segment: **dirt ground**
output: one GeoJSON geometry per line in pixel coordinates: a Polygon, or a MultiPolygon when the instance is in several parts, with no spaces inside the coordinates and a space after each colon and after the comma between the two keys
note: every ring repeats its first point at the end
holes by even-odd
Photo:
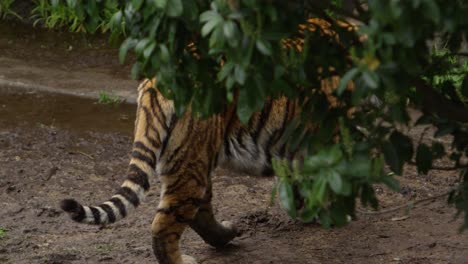
{"type": "MultiPolygon", "coordinates": [[[[0,226],[6,232],[0,240],[0,263],[156,263],[150,249],[150,225],[157,205],[159,188],[157,179],[152,179],[152,186],[148,199],[136,212],[120,222],[103,229],[74,223],[58,209],[58,202],[65,197],[75,197],[87,203],[98,203],[108,198],[123,180],[130,151],[134,106],[125,104],[117,106],[96,104],[91,100],[39,94],[4,93],[0,97],[0,226]]],[[[316,224],[305,225],[290,219],[276,205],[268,207],[273,179],[232,174],[228,171],[218,170],[213,178],[216,210],[219,220],[233,220],[244,233],[223,250],[216,250],[207,245],[191,230],[185,233],[182,245],[184,252],[194,256],[202,263],[450,263],[466,263],[468,256],[467,234],[457,234],[460,221],[453,221],[454,210],[446,207],[445,197],[418,204],[407,213],[403,210],[388,213],[368,215],[360,212],[357,220],[342,228],[325,229],[316,224]]],[[[392,193],[383,188],[376,188],[384,208],[391,208],[414,200],[438,195],[448,190],[456,178],[456,173],[439,172],[418,176],[413,168],[407,168],[402,179],[402,192],[392,193]]]]}
{"type": "MultiPolygon", "coordinates": [[[[151,179],[152,187],[148,198],[136,211],[125,219],[104,229],[73,223],[58,207],[59,200],[72,197],[88,204],[99,203],[109,198],[124,179],[131,146],[135,105],[122,104],[117,106],[97,104],[92,100],[0,89],[0,149],[0,263],[22,264],[51,263],[156,263],[151,251],[150,226],[158,201],[159,187],[157,179],[151,179]]],[[[413,167],[407,167],[401,180],[401,192],[394,193],[380,187],[376,188],[383,210],[421,199],[434,197],[407,210],[403,209],[385,213],[369,214],[361,209],[357,220],[342,228],[325,229],[316,224],[305,224],[289,219],[277,205],[269,206],[270,195],[274,179],[235,174],[219,169],[213,177],[214,187],[214,205],[219,220],[233,220],[244,233],[222,250],[216,250],[207,245],[190,229],[184,235],[182,245],[184,253],[194,256],[202,264],[255,263],[259,264],[284,263],[468,263],[468,233],[458,234],[459,220],[453,220],[455,210],[446,206],[446,196],[439,196],[453,186],[457,176],[457,172],[435,171],[427,175],[418,175],[413,167]]],[[[11,63],[28,58],[31,64],[44,69],[62,67],[70,74],[88,69],[104,69],[104,74],[124,79],[123,75],[126,69],[117,70],[120,66],[111,58],[115,52],[82,51],[74,46],[75,53],[67,51],[67,41],[59,45],[54,40],[26,37],[9,44],[0,38],[1,58],[7,57],[11,63]],[[70,55],[58,56],[62,52],[70,55]]],[[[421,131],[411,131],[416,139],[421,131]]],[[[85,78],[77,74],[76,79],[85,78]]],[[[447,165],[443,161],[437,165],[447,165]]],[[[3,65],[5,69],[12,65],[3,65]]]]}

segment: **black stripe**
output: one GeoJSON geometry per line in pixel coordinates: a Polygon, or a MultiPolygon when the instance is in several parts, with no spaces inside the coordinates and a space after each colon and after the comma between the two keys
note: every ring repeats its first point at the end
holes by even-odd
{"type": "Polygon", "coordinates": [[[228,121],[227,121],[225,134],[224,135],[224,145],[225,155],[226,157],[230,157],[231,156],[230,143],[229,145],[230,139],[229,141],[230,137],[233,124],[234,126],[234,121],[238,121],[237,113],[235,112],[235,108],[230,116],[228,121]]]}
{"type": "Polygon", "coordinates": [[[150,101],[151,109],[152,109],[154,114],[163,127],[166,131],[168,130],[167,121],[167,117],[164,112],[161,106],[156,93],[154,95],[154,101],[152,100],[150,101]],[[156,110],[154,106],[154,103],[156,103],[157,111],[158,113],[155,113],[156,110]],[[162,120],[159,118],[158,114],[159,113],[160,113],[162,120]]]}
{"type": "MultiPolygon", "coordinates": [[[[179,154],[180,151],[185,145],[183,141],[182,144],[172,151],[171,155],[166,159],[167,162],[171,162],[174,158],[175,157],[179,154]]],[[[185,157],[186,154],[185,151],[183,156],[185,157]]],[[[185,141],[187,141],[186,139],[185,141]]]]}
{"type": "Polygon", "coordinates": [[[194,174],[196,169],[197,168],[195,168],[189,164],[187,165],[189,173],[183,174],[178,176],[177,180],[176,180],[171,184],[167,186],[165,192],[166,194],[170,194],[176,191],[180,188],[184,186],[184,185],[192,180],[192,177],[197,183],[199,182],[195,176],[194,174]]]}
{"type": "Polygon", "coordinates": [[[248,135],[250,134],[242,127],[238,130],[237,135],[237,142],[241,149],[244,149],[248,151],[243,141],[244,137],[244,133],[248,135]]]}
{"type": "Polygon", "coordinates": [[[85,219],[86,215],[86,214],[82,205],[79,205],[79,207],[78,212],[75,212],[73,213],[71,218],[75,221],[80,222],[85,219]]]}
{"type": "MultiPolygon", "coordinates": [[[[152,119],[149,119],[145,127],[145,137],[152,140],[153,141],[152,143],[155,149],[158,149],[161,145],[160,139],[161,137],[160,132],[152,119]],[[154,139],[151,135],[150,137],[150,133],[151,131],[154,135],[154,139]]],[[[150,118],[151,117],[146,117],[146,119],[150,118]]]]}
{"type": "MultiPolygon", "coordinates": [[[[175,148],[172,152],[170,156],[167,158],[167,162],[171,162],[173,159],[173,158],[178,156],[180,151],[188,144],[186,143],[191,143],[190,139],[191,139],[194,133],[192,133],[193,129],[192,130],[194,121],[193,118],[190,118],[187,131],[188,133],[183,140],[180,145],[175,148]]],[[[185,158],[187,154],[187,149],[186,147],[182,159],[186,159],[185,158]]],[[[163,156],[162,151],[161,154],[160,158],[164,157],[163,156]]]]}
{"type": "Polygon", "coordinates": [[[131,154],[132,157],[141,161],[147,164],[149,167],[154,169],[156,164],[155,159],[154,159],[151,157],[146,156],[143,154],[138,150],[134,149],[131,154]]]}
{"type": "Polygon", "coordinates": [[[148,141],[151,145],[152,146],[156,149],[159,149],[161,147],[161,143],[159,137],[159,136],[155,139],[151,137],[145,132],[145,136],[148,141]]]}
{"type": "MultiPolygon", "coordinates": [[[[173,165],[171,167],[167,166],[165,166],[167,170],[161,171],[161,174],[159,175],[172,175],[178,172],[181,167],[184,163],[184,158],[182,158],[172,163],[173,165]]],[[[185,155],[184,156],[185,158],[185,155]]]]}
{"type": "Polygon", "coordinates": [[[117,193],[121,195],[126,199],[135,207],[137,207],[138,206],[140,202],[138,197],[136,193],[128,187],[121,187],[117,193]]]}
{"type": "MultiPolygon", "coordinates": [[[[284,131],[285,131],[288,124],[291,105],[291,100],[288,99],[287,102],[284,112],[282,125],[281,126],[279,130],[274,132],[272,136],[273,137],[278,137],[277,139],[275,138],[275,147],[279,143],[281,144],[278,150],[277,156],[278,155],[282,158],[285,156],[286,146],[285,142],[289,139],[284,138],[284,131]]],[[[266,150],[269,152],[269,148],[267,144],[266,150]]]]}
{"type": "Polygon", "coordinates": [[[110,206],[107,204],[101,204],[100,206],[107,214],[108,218],[108,222],[111,223],[115,222],[116,218],[111,206],[110,206]]]}
{"type": "Polygon", "coordinates": [[[100,213],[98,209],[94,207],[90,207],[92,213],[94,218],[94,223],[96,224],[100,224],[100,213]]]}
{"type": "Polygon", "coordinates": [[[271,146],[273,145],[273,141],[275,133],[273,133],[267,142],[267,143],[264,150],[266,155],[266,165],[263,169],[262,174],[265,176],[269,176],[273,175],[272,168],[272,159],[271,146]]]}
{"type": "Polygon", "coordinates": [[[127,178],[127,179],[140,186],[143,187],[146,192],[148,190],[150,186],[149,184],[148,177],[147,173],[140,168],[135,164],[131,164],[129,167],[129,172],[127,178]]]}
{"type": "Polygon", "coordinates": [[[159,124],[160,127],[167,132],[168,126],[167,128],[166,120],[161,120],[161,117],[158,115],[159,114],[154,112],[154,107],[152,101],[154,100],[150,100],[150,104],[151,109],[147,109],[149,108],[145,106],[143,108],[145,115],[146,118],[148,122],[148,124],[151,124],[154,128],[154,120],[156,120],[159,124]]]}
{"type": "Polygon", "coordinates": [[[151,158],[154,160],[156,160],[156,156],[154,152],[155,151],[153,151],[140,141],[136,141],[135,143],[134,141],[134,148],[137,148],[142,150],[151,155],[151,158]]]}
{"type": "Polygon", "coordinates": [[[258,123],[257,121],[257,126],[252,136],[253,136],[253,140],[255,144],[257,144],[258,138],[261,132],[268,120],[272,109],[273,104],[271,101],[273,100],[268,99],[265,104],[262,111],[258,123]]]}
{"type": "Polygon", "coordinates": [[[173,114],[171,120],[170,126],[166,133],[168,133],[166,137],[163,141],[160,154],[160,158],[162,158],[164,155],[167,145],[168,142],[172,134],[174,128],[176,124],[177,119],[175,114],[173,114]]]}
{"type": "Polygon", "coordinates": [[[224,142],[224,147],[226,159],[231,157],[230,156],[232,155],[230,147],[230,141],[228,133],[225,137],[224,142]]]}
{"type": "Polygon", "coordinates": [[[198,185],[200,185],[199,182],[196,177],[195,178],[193,174],[186,174],[188,175],[183,174],[185,175],[180,175],[176,181],[165,189],[165,194],[171,194],[176,192],[182,188],[186,186],[186,184],[192,180],[192,176],[195,181],[196,181],[198,185]]]}
{"type": "Polygon", "coordinates": [[[122,200],[116,197],[114,197],[110,199],[110,203],[111,202],[118,208],[119,212],[122,217],[122,218],[126,216],[127,212],[126,211],[125,204],[121,201],[122,200]]]}

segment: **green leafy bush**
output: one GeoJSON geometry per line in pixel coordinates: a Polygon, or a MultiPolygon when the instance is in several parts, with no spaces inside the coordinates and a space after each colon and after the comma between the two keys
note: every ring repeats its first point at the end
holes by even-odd
{"type": "Polygon", "coordinates": [[[119,5],[117,0],[105,0],[102,7],[98,11],[96,1],[85,1],[88,3],[85,5],[78,1],[52,0],[34,0],[35,6],[32,11],[32,18],[34,21],[34,25],[40,23],[49,28],[54,28],[65,27],[74,32],[94,32],[98,30],[105,32],[109,30],[109,24],[111,16],[118,11],[119,5]]]}
{"type": "MultiPolygon", "coordinates": [[[[468,181],[467,166],[463,163],[468,154],[468,111],[466,105],[468,82],[462,48],[466,43],[468,3],[461,0],[447,1],[443,0],[321,1],[201,0],[176,0],[88,1],[70,0],[66,2],[51,1],[53,8],[76,14],[78,28],[84,28],[91,33],[102,27],[106,10],[118,9],[105,27],[118,32],[125,27],[126,37],[121,46],[119,57],[122,62],[129,51],[135,53],[137,60],[131,71],[135,79],[143,76],[156,77],[158,87],[166,97],[174,100],[178,113],[182,113],[190,104],[194,113],[204,117],[223,110],[226,105],[234,101],[234,94],[238,91],[237,113],[243,122],[263,106],[264,98],[284,95],[296,99],[303,112],[285,131],[290,140],[289,149],[306,151],[303,166],[278,160],[273,163],[280,180],[277,189],[282,206],[293,216],[308,221],[318,216],[324,225],[346,224],[346,216],[354,214],[357,197],[365,205],[377,207],[378,203],[372,185],[378,183],[383,183],[396,190],[400,187],[394,175],[402,175],[404,164],[416,164],[419,172],[424,174],[433,168],[433,161],[448,156],[461,171],[460,186],[451,193],[450,200],[465,217],[464,227],[468,227],[468,181]],[[448,149],[435,141],[426,132],[420,137],[425,139],[414,142],[397,128],[411,123],[408,107],[422,110],[424,114],[415,125],[431,124],[435,127],[434,138],[450,134],[452,142],[448,149]],[[298,210],[297,199],[304,201],[305,207],[298,210]],[[327,92],[324,86],[336,88],[327,92]]],[[[64,24],[75,24],[74,20],[53,19],[51,25],[64,24]]],[[[50,17],[49,13],[41,13],[41,17],[50,17]]]]}
{"type": "Polygon", "coordinates": [[[16,12],[12,10],[12,6],[15,0],[0,0],[0,18],[3,19],[4,19],[11,16],[15,17],[19,19],[22,19],[16,12]]]}

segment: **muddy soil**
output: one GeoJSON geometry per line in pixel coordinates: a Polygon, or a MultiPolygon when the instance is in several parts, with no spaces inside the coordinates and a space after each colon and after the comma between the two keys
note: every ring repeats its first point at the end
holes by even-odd
{"type": "MultiPolygon", "coordinates": [[[[146,202],[133,214],[116,224],[103,228],[76,224],[58,209],[58,203],[62,198],[75,197],[86,203],[99,203],[110,197],[124,178],[131,146],[134,112],[134,105],[101,105],[89,100],[39,94],[7,94],[0,94],[0,228],[5,231],[0,238],[0,263],[156,263],[150,248],[150,225],[158,203],[159,185],[157,179],[151,179],[152,187],[146,202]]],[[[399,210],[378,214],[359,213],[357,220],[342,228],[325,229],[316,224],[302,224],[287,217],[277,205],[269,207],[270,193],[274,179],[233,174],[220,168],[213,176],[216,214],[220,220],[233,220],[244,233],[223,250],[216,250],[207,245],[190,229],[184,235],[182,245],[184,252],[195,257],[202,263],[220,264],[237,263],[466,263],[468,258],[468,234],[457,234],[460,222],[453,220],[454,210],[446,206],[446,197],[441,197],[418,204],[410,210],[399,210]]],[[[393,193],[384,188],[376,188],[383,208],[391,208],[419,199],[438,196],[453,186],[457,173],[437,172],[419,176],[411,166],[404,171],[401,193],[393,193]]]]}

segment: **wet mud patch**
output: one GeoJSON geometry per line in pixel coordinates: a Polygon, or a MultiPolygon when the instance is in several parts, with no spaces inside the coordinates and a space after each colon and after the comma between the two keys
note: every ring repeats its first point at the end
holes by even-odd
{"type": "MultiPolygon", "coordinates": [[[[0,91],[0,119],[4,128],[10,127],[25,126],[29,127],[33,126],[46,127],[69,130],[80,133],[83,132],[117,132],[131,135],[135,117],[136,105],[124,103],[110,103],[104,104],[92,99],[82,98],[75,98],[65,95],[45,93],[23,92],[19,92],[12,89],[2,89],[0,91]]],[[[51,136],[57,132],[51,131],[51,136]]]]}

